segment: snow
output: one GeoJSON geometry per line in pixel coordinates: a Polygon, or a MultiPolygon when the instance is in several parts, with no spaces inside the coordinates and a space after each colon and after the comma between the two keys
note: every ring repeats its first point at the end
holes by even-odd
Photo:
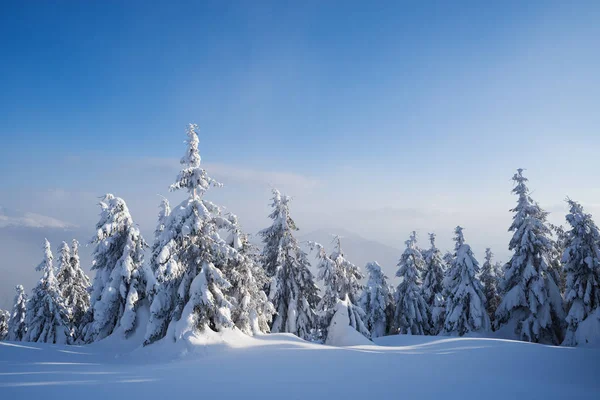
{"type": "Polygon", "coordinates": [[[398,398],[400,387],[403,399],[496,399],[529,398],[562,399],[568,398],[587,399],[600,398],[600,381],[596,378],[600,365],[600,349],[567,348],[496,339],[432,337],[428,336],[388,336],[350,347],[334,347],[306,342],[290,334],[274,334],[251,337],[229,329],[225,332],[191,337],[185,341],[172,342],[163,340],[131,351],[124,349],[136,341],[111,337],[87,346],[66,346],[34,343],[0,342],[0,388],[5,399],[38,398],[52,399],[59,398],[112,399],[184,399],[195,393],[204,398],[227,399],[244,398],[279,399],[329,399],[398,398]],[[119,340],[123,346],[116,350],[119,340]]]}

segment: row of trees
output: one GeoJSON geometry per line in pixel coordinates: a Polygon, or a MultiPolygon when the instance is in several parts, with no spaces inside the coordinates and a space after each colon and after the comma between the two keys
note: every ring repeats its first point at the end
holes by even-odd
{"type": "Polygon", "coordinates": [[[521,168],[513,177],[518,201],[510,230],[514,233],[509,245],[513,255],[506,265],[492,264],[492,253],[488,248],[481,269],[459,226],[455,229],[455,250],[443,256],[436,246],[434,233],[429,235],[430,248],[420,249],[413,231],[398,262],[399,285],[393,289],[376,261],[366,265],[368,280],[363,286],[361,270],[345,258],[339,237],[335,239],[333,251],[328,254],[320,243],[309,243],[309,248],[317,253],[317,277],[313,276],[307,256],[294,236],[297,227],[289,212],[290,198],[273,190],[271,226],[259,233],[264,243],[262,253],[252,246],[234,214],[224,214],[221,208],[203,197],[210,188],[221,186],[202,169],[196,125],[190,125],[182,169],[170,190],[187,190],[188,197],[172,210],[167,199],[162,200],[153,242],[150,246],[144,241],[123,200],[108,193],[100,202],[101,212],[95,235],[92,270],[96,273],[92,284],[80,267],[77,242],[60,245],[57,268],[48,241],[39,269],[43,276],[28,298],[19,285],[12,313],[0,313],[0,334],[12,340],[58,343],[90,343],[118,333],[126,337],[142,328],[145,346],[162,339],[176,341],[205,330],[220,331],[234,327],[245,333],[288,332],[308,340],[330,342],[331,327],[341,321],[369,338],[390,334],[462,335],[499,329],[529,342],[578,345],[580,324],[600,314],[600,234],[590,215],[577,203],[568,199],[570,231],[558,230],[554,239],[546,214],[530,196],[521,168]],[[148,321],[139,321],[141,307],[147,310],[148,321]]]}

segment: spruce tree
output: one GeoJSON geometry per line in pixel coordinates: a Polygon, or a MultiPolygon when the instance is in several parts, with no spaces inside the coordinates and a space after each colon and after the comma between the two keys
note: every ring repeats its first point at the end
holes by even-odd
{"type": "Polygon", "coordinates": [[[443,311],[435,308],[441,305],[443,308],[443,290],[444,268],[444,262],[442,259],[441,251],[435,246],[435,239],[436,235],[430,232],[429,237],[431,247],[423,253],[425,264],[425,272],[422,285],[423,295],[430,313],[430,327],[429,334],[436,335],[439,333],[440,325],[435,322],[439,320],[440,313],[443,311]],[[435,319],[433,314],[435,310],[435,319]]]}
{"type": "Polygon", "coordinates": [[[25,323],[27,330],[23,341],[50,343],[67,344],[72,340],[72,336],[69,326],[68,313],[64,306],[57,280],[54,274],[53,256],[50,247],[50,243],[46,239],[44,249],[44,260],[36,269],[44,274],[37,285],[33,290],[31,298],[27,303],[25,323]]]}
{"type": "Polygon", "coordinates": [[[8,331],[7,340],[12,341],[21,341],[25,337],[27,330],[26,322],[27,300],[28,302],[27,296],[22,285],[16,285],[16,294],[8,326],[8,331]]]}
{"type": "Polygon", "coordinates": [[[588,318],[595,318],[600,306],[600,233],[590,214],[585,213],[581,205],[573,200],[567,199],[570,211],[566,218],[571,228],[566,234],[565,249],[563,258],[566,274],[566,286],[565,299],[568,313],[566,318],[567,328],[563,345],[572,346],[579,344],[578,326],[588,318]]]}
{"type": "Polygon", "coordinates": [[[92,270],[96,271],[90,296],[89,321],[83,329],[82,335],[85,342],[91,342],[100,340],[112,334],[119,327],[127,337],[136,329],[137,319],[136,313],[145,296],[146,290],[146,276],[143,268],[144,260],[144,252],[147,246],[138,228],[134,223],[124,200],[111,194],[106,194],[100,204],[101,209],[100,220],[96,225],[97,233],[91,242],[97,245],[93,254],[92,270]]]}
{"type": "Polygon", "coordinates": [[[365,312],[365,323],[373,338],[386,335],[389,330],[393,315],[393,298],[390,292],[387,277],[382,271],[380,265],[376,262],[370,262],[365,267],[368,274],[368,279],[358,303],[365,312]]]}
{"type": "Polygon", "coordinates": [[[298,229],[290,214],[289,207],[290,197],[282,196],[278,190],[273,189],[272,212],[269,216],[273,221],[272,225],[259,233],[263,240],[264,246],[261,257],[264,270],[271,279],[268,287],[269,297],[275,308],[276,314],[271,325],[271,333],[292,333],[306,340],[312,338],[314,329],[318,328],[317,323],[316,308],[319,301],[318,289],[315,283],[306,254],[300,247],[294,235],[298,229]]]}
{"type": "Polygon", "coordinates": [[[551,233],[546,221],[547,215],[530,196],[522,168],[512,177],[515,184],[513,191],[518,197],[517,206],[510,211],[515,213],[509,231],[514,232],[508,248],[513,251],[513,255],[505,267],[501,288],[504,294],[496,313],[496,317],[500,326],[508,325],[508,329],[512,330],[517,337],[525,341],[553,344],[560,344],[562,340],[562,325],[565,317],[559,288],[549,270],[549,262],[552,252],[551,233]]]}
{"type": "Polygon", "coordinates": [[[567,244],[567,233],[563,226],[548,224],[553,234],[552,243],[552,249],[549,266],[549,272],[558,286],[561,294],[564,297],[566,286],[566,272],[562,260],[567,244]]]}
{"type": "Polygon", "coordinates": [[[416,232],[412,231],[409,239],[405,242],[406,248],[401,257],[398,264],[399,269],[395,275],[403,280],[397,287],[395,295],[395,307],[394,330],[396,333],[413,335],[423,335],[430,330],[429,319],[429,312],[427,304],[423,296],[421,285],[421,271],[425,271],[425,262],[422,255],[417,246],[416,232]]]}
{"type": "Polygon", "coordinates": [[[485,297],[481,283],[477,277],[479,270],[479,263],[475,258],[469,245],[465,243],[462,227],[458,226],[455,230],[455,251],[453,259],[444,281],[444,285],[447,289],[445,317],[444,327],[442,333],[449,335],[455,335],[462,336],[471,332],[484,332],[490,330],[490,321],[485,308],[485,297]]]}
{"type": "Polygon", "coordinates": [[[495,313],[501,299],[498,293],[498,277],[496,274],[496,266],[492,264],[493,253],[492,253],[490,248],[486,248],[485,256],[485,260],[482,266],[480,276],[481,283],[483,284],[485,297],[486,310],[487,312],[493,327],[495,326],[495,313]]]}
{"type": "Polygon", "coordinates": [[[9,323],[10,315],[9,311],[0,309],[0,341],[4,340],[7,338],[9,329],[9,323]]]}

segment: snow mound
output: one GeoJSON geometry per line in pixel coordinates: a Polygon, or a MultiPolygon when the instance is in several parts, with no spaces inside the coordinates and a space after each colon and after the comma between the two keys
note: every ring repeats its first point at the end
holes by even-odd
{"type": "Polygon", "coordinates": [[[348,302],[339,300],[336,306],[335,313],[329,326],[326,342],[327,345],[336,346],[349,346],[372,345],[373,343],[350,325],[349,311],[348,302]]]}
{"type": "Polygon", "coordinates": [[[579,325],[577,330],[575,333],[576,344],[577,342],[579,346],[594,347],[600,347],[600,306],[594,313],[590,315],[583,321],[579,325]]]}

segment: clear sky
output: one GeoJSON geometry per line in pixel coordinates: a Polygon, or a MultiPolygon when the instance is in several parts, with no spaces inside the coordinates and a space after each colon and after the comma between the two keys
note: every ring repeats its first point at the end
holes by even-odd
{"type": "MultiPolygon", "coordinates": [[[[36,241],[46,228],[73,227],[87,240],[97,218],[97,197],[109,191],[125,199],[144,232],[152,233],[160,194],[165,194],[177,171],[177,159],[182,155],[185,124],[196,121],[201,127],[201,151],[208,170],[227,185],[207,195],[239,215],[243,225],[253,233],[267,223],[269,186],[279,186],[294,197],[294,212],[302,231],[343,228],[399,249],[413,228],[424,238],[428,231],[437,231],[441,247],[450,248],[453,227],[460,223],[479,258],[487,245],[506,260],[512,198],[510,177],[519,166],[527,169],[534,195],[552,214],[553,222],[563,222],[565,196],[581,201],[589,211],[600,213],[600,131],[600,1],[406,2],[301,1],[178,2],[114,1],[3,1],[0,16],[0,202],[6,225],[27,225],[36,241]]],[[[10,247],[11,265],[3,271],[31,268],[42,254],[23,257],[10,247]]]]}

